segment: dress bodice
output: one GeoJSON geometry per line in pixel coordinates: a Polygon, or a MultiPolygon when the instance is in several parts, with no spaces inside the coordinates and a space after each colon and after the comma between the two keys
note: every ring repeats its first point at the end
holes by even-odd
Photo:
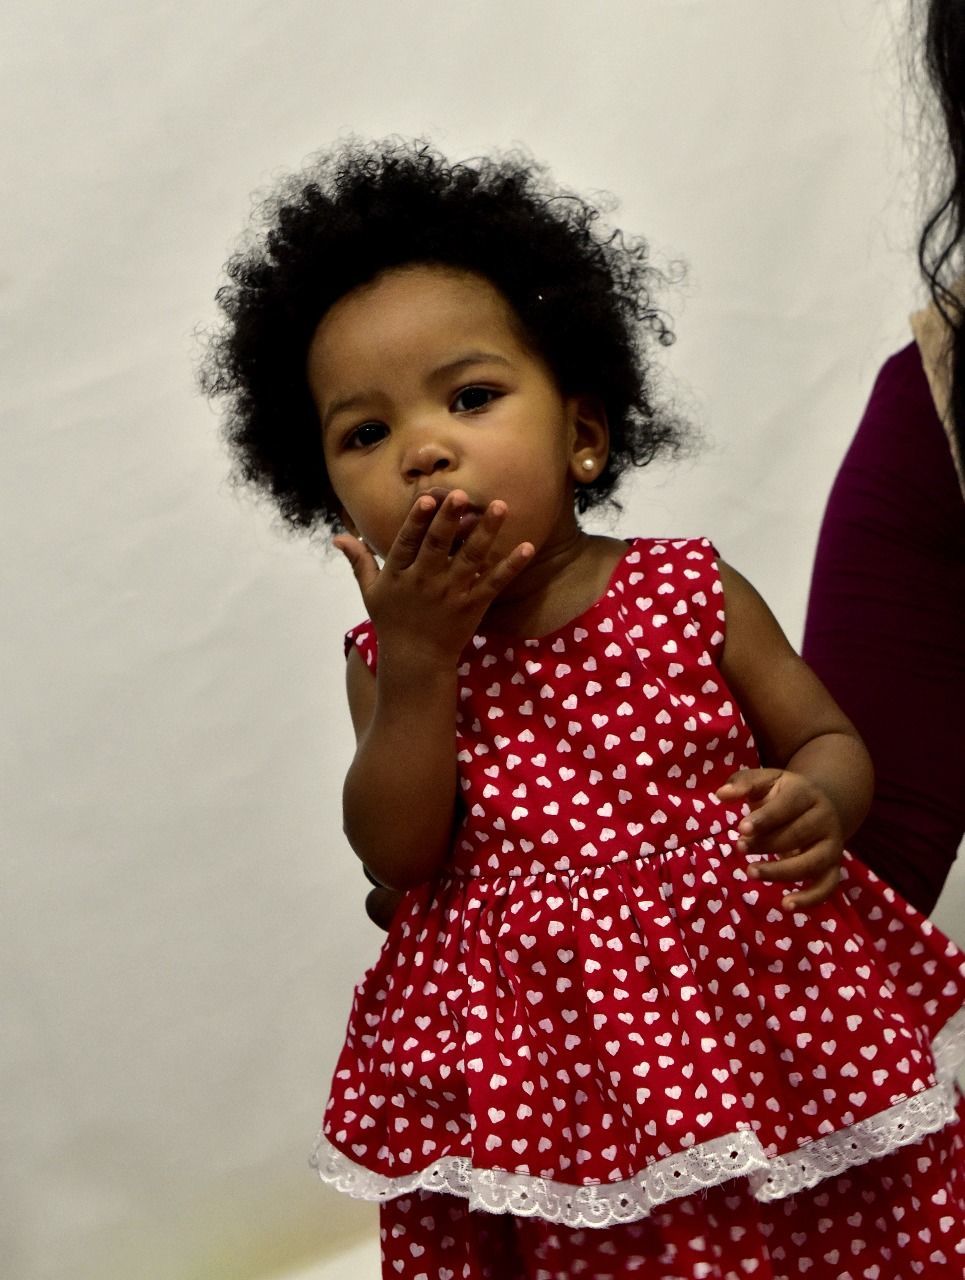
{"type": "MultiPolygon", "coordinates": [[[[714,791],[737,769],[759,764],[752,737],[719,671],[725,624],[723,596],[713,547],[706,539],[662,540],[632,540],[600,598],[577,618],[541,638],[519,638],[481,629],[468,645],[460,664],[456,723],[460,790],[464,816],[454,844],[451,868],[469,875],[532,874],[621,861],[720,835],[733,814],[725,815],[714,791]]],[[[369,623],[350,634],[372,666],[378,651],[369,623]]]]}

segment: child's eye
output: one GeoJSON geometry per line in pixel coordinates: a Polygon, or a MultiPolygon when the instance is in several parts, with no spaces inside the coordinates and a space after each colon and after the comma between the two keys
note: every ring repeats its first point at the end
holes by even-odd
{"type": "Polygon", "coordinates": [[[499,397],[499,393],[489,388],[478,386],[471,386],[462,389],[454,399],[451,408],[457,412],[471,412],[484,407],[499,397]]]}
{"type": "Polygon", "coordinates": [[[377,443],[387,434],[387,429],[384,424],[377,422],[366,422],[355,428],[347,437],[345,442],[347,447],[359,449],[367,447],[377,443]]]}

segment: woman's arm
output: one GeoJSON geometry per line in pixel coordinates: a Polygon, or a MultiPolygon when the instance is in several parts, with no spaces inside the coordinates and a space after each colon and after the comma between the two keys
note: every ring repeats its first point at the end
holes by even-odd
{"type": "Polygon", "coordinates": [[[720,567],[726,605],[727,626],[721,669],[757,740],[765,768],[739,771],[719,792],[722,799],[747,801],[752,811],[739,825],[742,852],[779,855],[780,861],[752,864],[751,873],[758,879],[792,881],[819,877],[810,888],[795,891],[783,901],[787,909],[811,905],[826,898],[837,884],[843,843],[855,832],[870,805],[873,777],[870,759],[854,728],[816,676],[795,653],[761,597],[742,576],[723,562],[720,567]]]}
{"type": "Polygon", "coordinates": [[[938,417],[917,345],[913,344],[886,361],[829,495],[816,551],[803,643],[804,657],[856,725],[872,757],[876,778],[872,808],[848,847],[926,916],[934,909],[965,832],[965,776],[960,730],[965,718],[965,505],[946,434],[938,417]]]}

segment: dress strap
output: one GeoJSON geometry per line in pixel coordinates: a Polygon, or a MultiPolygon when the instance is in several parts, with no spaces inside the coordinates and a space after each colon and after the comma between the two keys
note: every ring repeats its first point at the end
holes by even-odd
{"type": "Polygon", "coordinates": [[[353,648],[357,649],[365,664],[374,675],[377,667],[378,645],[377,636],[371,620],[367,619],[346,632],[344,639],[344,650],[346,657],[353,648]]]}
{"type": "Polygon", "coordinates": [[[676,597],[675,614],[686,613],[686,621],[681,630],[684,638],[704,646],[715,663],[719,661],[723,647],[725,628],[724,595],[718,566],[719,552],[706,536],[677,539],[642,538],[634,540],[624,580],[620,585],[627,599],[652,621],[656,618],[661,626],[665,623],[660,606],[664,596],[671,605],[676,597]]]}

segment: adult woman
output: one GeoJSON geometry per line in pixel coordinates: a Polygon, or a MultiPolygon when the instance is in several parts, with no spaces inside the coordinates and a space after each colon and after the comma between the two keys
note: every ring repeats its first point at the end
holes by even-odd
{"type": "Polygon", "coordinates": [[[860,857],[926,914],[934,907],[965,831],[965,754],[960,743],[965,710],[965,292],[960,284],[965,246],[965,0],[930,0],[925,21],[925,66],[942,111],[948,148],[948,175],[941,199],[920,235],[919,260],[931,294],[931,305],[911,318],[914,341],[885,363],[830,496],[816,553],[803,654],[859,728],[876,763],[877,783],[872,812],[850,844],[860,857]]]}

